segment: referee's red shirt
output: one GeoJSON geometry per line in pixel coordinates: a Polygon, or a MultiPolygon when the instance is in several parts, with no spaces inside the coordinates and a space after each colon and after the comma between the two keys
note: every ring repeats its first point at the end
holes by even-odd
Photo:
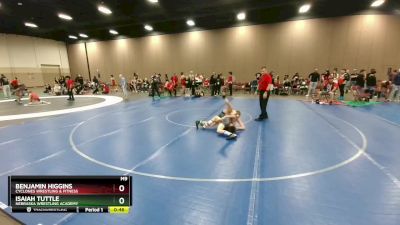
{"type": "Polygon", "coordinates": [[[265,73],[260,77],[258,85],[258,90],[261,91],[267,91],[268,85],[271,84],[272,84],[272,78],[270,74],[269,73],[265,73]]]}
{"type": "Polygon", "coordinates": [[[71,79],[70,78],[67,82],[67,89],[73,89],[74,87],[74,81],[71,79]]]}

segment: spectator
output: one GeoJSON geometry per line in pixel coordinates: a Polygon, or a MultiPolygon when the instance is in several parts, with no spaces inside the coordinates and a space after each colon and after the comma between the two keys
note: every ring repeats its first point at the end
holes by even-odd
{"type": "Polygon", "coordinates": [[[74,98],[73,92],[74,86],[74,81],[75,80],[71,79],[71,77],[67,76],[66,79],[67,79],[66,81],[66,85],[69,98],[67,100],[72,101],[76,100],[74,98]]]}
{"type": "Polygon", "coordinates": [[[320,82],[321,78],[321,76],[318,72],[318,70],[316,67],[313,72],[309,75],[310,85],[309,84],[308,94],[305,96],[308,97],[310,96],[310,94],[314,94],[319,82],[320,82]]]}
{"type": "Polygon", "coordinates": [[[325,73],[322,74],[322,79],[323,77],[322,81],[328,81],[330,76],[331,76],[330,70],[328,69],[326,69],[325,73]]]}
{"type": "Polygon", "coordinates": [[[184,76],[183,72],[181,72],[180,80],[181,80],[182,96],[185,96],[186,94],[186,86],[187,84],[185,74],[184,76]]]}
{"type": "Polygon", "coordinates": [[[337,92],[338,87],[338,83],[335,83],[332,75],[329,79],[323,82],[323,86],[322,90],[319,94],[318,99],[321,99],[321,97],[325,97],[328,102],[326,103],[332,104],[334,97],[336,90],[337,92]]]}
{"type": "Polygon", "coordinates": [[[114,90],[116,93],[118,90],[114,76],[115,75],[110,75],[110,78],[112,90],[114,90]]]}
{"type": "Polygon", "coordinates": [[[58,80],[59,85],[60,83],[61,88],[67,87],[65,86],[66,82],[65,84],[66,80],[65,77],[61,75],[60,76],[58,80]]]}
{"type": "Polygon", "coordinates": [[[18,78],[16,77],[15,76],[14,80],[11,81],[11,85],[12,89],[17,89],[19,86],[18,78]]]}
{"type": "Polygon", "coordinates": [[[110,87],[105,83],[103,83],[102,86],[102,91],[103,89],[102,94],[109,94],[110,92],[110,87]]]}
{"type": "Polygon", "coordinates": [[[77,94],[79,95],[84,88],[84,82],[83,78],[79,73],[75,80],[76,88],[75,87],[76,91],[76,95],[77,94]]]}
{"type": "Polygon", "coordinates": [[[53,88],[53,91],[56,96],[58,96],[62,94],[61,88],[60,84],[56,83],[55,84],[53,88]]]}
{"type": "Polygon", "coordinates": [[[48,85],[45,85],[45,91],[44,89],[43,93],[50,94],[52,91],[51,85],[50,84],[46,84],[48,85]]]}
{"type": "Polygon", "coordinates": [[[148,92],[150,86],[150,82],[149,82],[147,77],[146,77],[143,82],[143,90],[146,92],[148,92]]]}
{"type": "Polygon", "coordinates": [[[255,75],[255,79],[250,82],[251,92],[253,94],[257,94],[258,80],[260,76],[261,78],[261,73],[258,73],[255,75]]]}
{"type": "Polygon", "coordinates": [[[130,86],[130,91],[137,93],[138,92],[137,85],[137,80],[134,76],[130,83],[129,88],[130,86]]]}
{"type": "Polygon", "coordinates": [[[161,80],[160,76],[155,74],[151,78],[151,95],[153,98],[154,99],[156,93],[158,94],[156,95],[160,98],[159,85],[161,84],[161,80]]]}
{"type": "Polygon", "coordinates": [[[222,74],[218,74],[216,80],[215,86],[216,90],[215,93],[216,95],[220,95],[221,93],[221,88],[224,84],[222,76],[222,74]]]}
{"type": "Polygon", "coordinates": [[[389,73],[388,74],[388,81],[392,82],[393,84],[394,79],[397,74],[397,70],[394,70],[389,73]]]}
{"type": "Polygon", "coordinates": [[[189,74],[186,79],[185,86],[186,86],[185,95],[185,96],[189,97],[187,96],[191,96],[190,92],[191,93],[192,86],[193,80],[192,82],[193,77],[189,74]]]}
{"type": "Polygon", "coordinates": [[[334,68],[334,69],[331,75],[333,78],[334,79],[338,79],[340,74],[338,72],[338,68],[334,68]]]}
{"type": "Polygon", "coordinates": [[[360,73],[357,74],[356,81],[355,85],[359,88],[357,89],[361,89],[364,88],[365,84],[365,79],[366,73],[364,69],[360,70],[360,73]]]}
{"type": "Polygon", "coordinates": [[[345,69],[344,77],[345,81],[345,93],[349,93],[348,92],[351,86],[351,81],[350,83],[351,78],[350,71],[349,69],[345,69]]]}
{"type": "Polygon", "coordinates": [[[127,83],[125,77],[121,74],[119,75],[120,81],[120,85],[123,92],[124,98],[127,99],[128,95],[127,87],[127,83]]]}
{"type": "Polygon", "coordinates": [[[174,96],[176,97],[177,93],[178,83],[179,82],[178,77],[175,73],[171,78],[171,80],[173,87],[174,96]]]}
{"type": "Polygon", "coordinates": [[[367,87],[366,92],[370,94],[371,98],[374,96],[377,84],[376,75],[376,71],[375,69],[371,69],[371,71],[366,77],[366,85],[367,87]]]}
{"type": "Polygon", "coordinates": [[[0,86],[2,86],[4,95],[4,98],[8,98],[7,99],[11,98],[11,94],[10,85],[8,78],[3,74],[1,74],[0,81],[0,86]]]}
{"type": "Polygon", "coordinates": [[[233,89],[233,85],[234,79],[232,71],[231,73],[230,71],[227,79],[227,82],[229,91],[229,95],[232,96],[233,89]]]}
{"type": "Polygon", "coordinates": [[[400,100],[400,72],[398,72],[393,78],[393,85],[391,93],[391,99],[392,101],[396,101],[399,102],[400,100]],[[397,96],[397,101],[396,99],[397,96]]]}
{"type": "Polygon", "coordinates": [[[216,74],[214,71],[210,78],[210,84],[211,96],[214,96],[216,92],[216,74]]]}
{"type": "Polygon", "coordinates": [[[99,81],[95,75],[93,78],[93,90],[92,94],[97,94],[99,90],[99,81]]]}
{"type": "Polygon", "coordinates": [[[338,86],[340,91],[340,95],[339,100],[344,100],[345,88],[346,82],[345,73],[346,75],[346,70],[343,69],[340,74],[338,80],[338,86]]]}

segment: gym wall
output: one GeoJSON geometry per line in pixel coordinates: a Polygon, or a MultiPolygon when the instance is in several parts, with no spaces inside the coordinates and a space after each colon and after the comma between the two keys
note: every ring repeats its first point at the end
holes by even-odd
{"type": "MultiPolygon", "coordinates": [[[[108,81],[110,73],[116,75],[121,73],[130,77],[135,71],[142,77],[156,72],[169,74],[182,71],[186,73],[191,70],[209,75],[212,71],[221,72],[225,75],[232,70],[239,81],[248,81],[253,78],[255,73],[259,71],[260,66],[265,65],[282,77],[286,74],[292,75],[297,72],[306,77],[314,68],[319,68],[321,72],[327,68],[369,69],[374,68],[378,70],[378,78],[385,79],[389,67],[400,68],[400,17],[387,15],[359,15],[346,17],[292,21],[273,24],[246,26],[215,30],[190,32],[178,34],[153,36],[87,43],[88,57],[92,76],[97,74],[97,69],[108,81]]],[[[68,45],[68,55],[72,75],[81,74],[87,77],[88,72],[84,44],[80,43],[68,45]]]]}
{"type": "Polygon", "coordinates": [[[54,77],[60,74],[67,75],[70,71],[66,47],[65,43],[52,40],[18,35],[6,34],[0,34],[0,73],[5,74],[11,81],[15,76],[28,87],[41,86],[48,82],[54,83],[54,77]]]}

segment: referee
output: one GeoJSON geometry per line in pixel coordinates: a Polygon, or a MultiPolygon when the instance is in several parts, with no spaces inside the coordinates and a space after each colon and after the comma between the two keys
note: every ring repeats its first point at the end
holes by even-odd
{"type": "Polygon", "coordinates": [[[261,113],[257,119],[254,120],[257,121],[262,121],[268,119],[268,114],[266,110],[270,94],[270,92],[272,84],[272,77],[267,70],[265,66],[264,65],[261,69],[261,76],[258,83],[259,98],[261,113]]]}

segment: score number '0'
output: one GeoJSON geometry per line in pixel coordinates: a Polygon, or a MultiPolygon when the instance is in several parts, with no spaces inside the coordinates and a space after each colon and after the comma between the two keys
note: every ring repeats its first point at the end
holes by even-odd
{"type": "MultiPolygon", "coordinates": [[[[119,185],[118,189],[120,192],[124,192],[125,190],[125,186],[123,185],[119,185]]],[[[126,176],[122,176],[121,178],[120,176],[120,181],[128,181],[129,178],[126,176]]],[[[122,197],[120,198],[119,199],[119,204],[123,205],[125,203],[125,199],[122,197]]]]}
{"type": "MultiPolygon", "coordinates": [[[[125,186],[123,185],[119,185],[119,188],[118,188],[120,192],[124,192],[125,188],[125,186]]],[[[119,199],[119,204],[123,205],[125,203],[125,199],[122,197],[120,198],[119,199]]]]}

